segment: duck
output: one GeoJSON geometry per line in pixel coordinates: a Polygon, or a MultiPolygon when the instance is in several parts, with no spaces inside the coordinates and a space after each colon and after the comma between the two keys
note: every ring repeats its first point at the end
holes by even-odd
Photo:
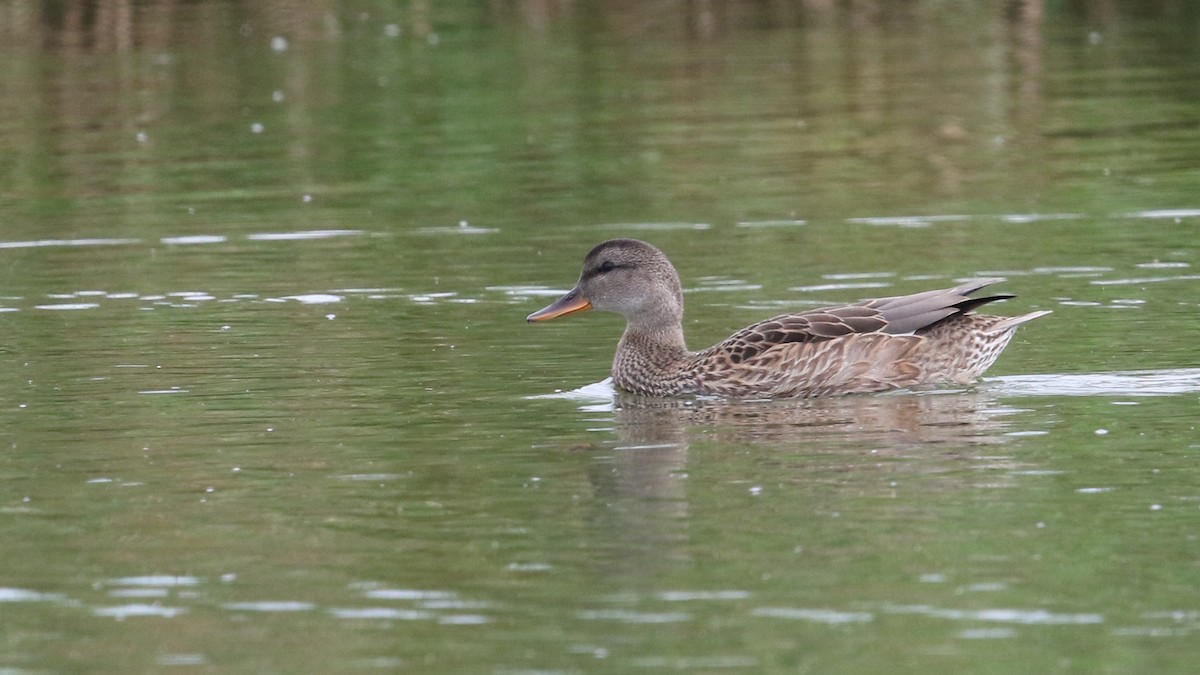
{"type": "Polygon", "coordinates": [[[974,313],[977,307],[1016,296],[1005,294],[971,297],[973,293],[1000,282],[1002,278],[973,278],[954,287],[778,315],[743,328],[719,343],[701,351],[688,350],[683,334],[683,291],[678,272],[660,248],[636,239],[612,239],[598,244],[586,254],[577,284],[557,301],[527,316],[527,322],[542,322],[592,309],[622,314],[627,324],[617,346],[611,370],[613,386],[629,393],[651,397],[694,395],[745,398],[804,398],[867,393],[973,383],[996,361],[1020,325],[1052,312],[1044,310],[1008,317],[974,313]]]}

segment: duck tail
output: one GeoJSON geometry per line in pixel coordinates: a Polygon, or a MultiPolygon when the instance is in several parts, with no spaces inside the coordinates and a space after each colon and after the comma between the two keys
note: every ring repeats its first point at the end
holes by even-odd
{"type": "Polygon", "coordinates": [[[1039,310],[1022,315],[1006,318],[994,325],[991,330],[995,332],[1001,332],[1010,331],[1022,324],[1027,322],[1052,313],[1052,310],[1039,310]]]}

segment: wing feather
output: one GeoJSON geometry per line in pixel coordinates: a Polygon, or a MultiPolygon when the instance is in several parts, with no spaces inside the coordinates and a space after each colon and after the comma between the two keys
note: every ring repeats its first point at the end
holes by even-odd
{"type": "Polygon", "coordinates": [[[971,280],[953,288],[929,291],[908,295],[866,300],[856,304],[823,308],[799,313],[779,315],[747,327],[709,350],[725,352],[730,362],[740,364],[756,358],[777,347],[797,343],[813,343],[859,334],[882,333],[893,335],[916,334],[950,317],[968,312],[984,304],[1013,296],[999,295],[971,299],[968,294],[1003,280],[998,278],[971,280]]]}

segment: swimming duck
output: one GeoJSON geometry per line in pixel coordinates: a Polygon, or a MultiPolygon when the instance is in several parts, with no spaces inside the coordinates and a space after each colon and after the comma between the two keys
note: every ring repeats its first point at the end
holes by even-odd
{"type": "Polygon", "coordinates": [[[710,348],[695,353],[686,348],[682,327],[683,297],[679,274],[662,251],[648,243],[631,239],[612,239],[596,246],[586,255],[577,285],[560,299],[526,317],[529,322],[541,322],[592,308],[622,314],[628,322],[616,350],[612,368],[613,384],[628,392],[657,397],[696,394],[738,397],[810,397],[884,391],[898,388],[971,383],[992,365],[1020,325],[1051,312],[1037,311],[1013,317],[974,314],[974,308],[1012,295],[968,296],[1003,279],[975,279],[950,288],[776,316],[744,328],[710,348]]]}

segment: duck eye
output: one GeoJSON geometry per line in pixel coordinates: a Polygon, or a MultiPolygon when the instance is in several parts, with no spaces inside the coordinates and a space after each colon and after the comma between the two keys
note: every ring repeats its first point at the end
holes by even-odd
{"type": "Polygon", "coordinates": [[[605,260],[599,267],[598,270],[600,273],[604,273],[609,272],[613,270],[617,267],[613,261],[609,260],[605,260]]]}

